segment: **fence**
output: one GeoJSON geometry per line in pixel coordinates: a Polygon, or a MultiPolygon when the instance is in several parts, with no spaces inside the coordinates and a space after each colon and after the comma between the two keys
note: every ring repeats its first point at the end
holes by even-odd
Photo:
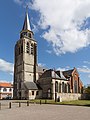
{"type": "MultiPolygon", "coordinates": [[[[14,101],[9,101],[11,102],[7,101],[4,101],[0,102],[0,110],[5,109],[19,108],[22,107],[30,106],[30,104],[35,104],[35,102],[26,101],[24,102],[16,101],[18,102],[14,101]]],[[[47,101],[46,99],[43,103],[42,100],[38,100],[40,101],[37,103],[41,105],[42,103],[45,104],[47,103],[47,101]]]]}

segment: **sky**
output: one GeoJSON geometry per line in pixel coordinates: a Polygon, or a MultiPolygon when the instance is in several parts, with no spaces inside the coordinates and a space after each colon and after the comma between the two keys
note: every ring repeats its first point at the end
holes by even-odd
{"type": "Polygon", "coordinates": [[[23,24],[25,16],[26,7],[28,4],[28,10],[30,21],[31,28],[34,33],[34,37],[37,42],[38,46],[38,62],[39,66],[42,66],[49,69],[57,69],[62,71],[64,70],[73,69],[75,66],[80,75],[80,79],[81,79],[84,85],[90,84],[90,0],[37,0],[1,0],[0,3],[0,81],[2,81],[13,82],[14,62],[14,47],[17,41],[20,37],[20,32],[22,29],[23,24]]]}

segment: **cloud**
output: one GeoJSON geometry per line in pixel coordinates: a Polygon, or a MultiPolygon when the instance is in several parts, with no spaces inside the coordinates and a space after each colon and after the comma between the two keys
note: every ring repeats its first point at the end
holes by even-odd
{"type": "Polygon", "coordinates": [[[43,67],[45,67],[45,64],[42,63],[38,63],[38,66],[43,67]]]}
{"type": "Polygon", "coordinates": [[[46,50],[47,53],[51,54],[53,52],[50,50],[46,50]]]}
{"type": "Polygon", "coordinates": [[[70,66],[66,66],[65,68],[60,68],[62,67],[57,68],[57,70],[64,71],[71,69],[70,66]]]}
{"type": "Polygon", "coordinates": [[[14,70],[14,65],[13,64],[6,61],[2,59],[0,59],[0,71],[8,72],[8,73],[12,74],[14,70]]]}
{"type": "Polygon", "coordinates": [[[79,70],[77,71],[84,73],[89,73],[90,75],[90,68],[86,67],[88,66],[84,66],[76,69],[79,70]]]}
{"type": "Polygon", "coordinates": [[[58,1],[54,0],[50,1],[51,0],[40,1],[42,0],[33,0],[33,3],[29,3],[29,8],[33,9],[34,10],[39,12],[40,14],[40,19],[38,22],[38,26],[40,26],[40,28],[44,30],[43,34],[42,35],[43,38],[50,43],[56,55],[64,54],[67,52],[75,53],[77,51],[81,49],[90,45],[90,31],[88,28],[87,23],[88,23],[87,21],[90,16],[90,0],[56,0],[58,1]]]}
{"type": "Polygon", "coordinates": [[[24,2],[21,0],[14,0],[14,2],[20,5],[24,2]]]}
{"type": "Polygon", "coordinates": [[[4,83],[10,82],[5,80],[0,80],[0,82],[6,82],[4,83]]]}
{"type": "Polygon", "coordinates": [[[64,71],[67,69],[65,68],[59,68],[61,67],[57,68],[57,70],[64,71]]]}
{"type": "Polygon", "coordinates": [[[83,61],[83,63],[88,64],[90,64],[90,62],[88,61],[83,61]]]}

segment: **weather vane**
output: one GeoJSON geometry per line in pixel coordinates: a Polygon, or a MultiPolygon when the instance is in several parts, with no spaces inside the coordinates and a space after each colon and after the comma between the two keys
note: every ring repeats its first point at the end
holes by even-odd
{"type": "Polygon", "coordinates": [[[26,4],[26,14],[28,11],[28,4],[26,4]]]}

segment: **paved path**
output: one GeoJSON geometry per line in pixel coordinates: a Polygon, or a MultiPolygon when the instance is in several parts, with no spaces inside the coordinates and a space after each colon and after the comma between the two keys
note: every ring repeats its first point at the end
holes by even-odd
{"type": "Polygon", "coordinates": [[[90,120],[90,107],[84,107],[72,106],[56,105],[38,105],[40,104],[36,105],[36,104],[34,105],[26,106],[18,108],[6,109],[0,110],[0,120],[90,120]]]}

